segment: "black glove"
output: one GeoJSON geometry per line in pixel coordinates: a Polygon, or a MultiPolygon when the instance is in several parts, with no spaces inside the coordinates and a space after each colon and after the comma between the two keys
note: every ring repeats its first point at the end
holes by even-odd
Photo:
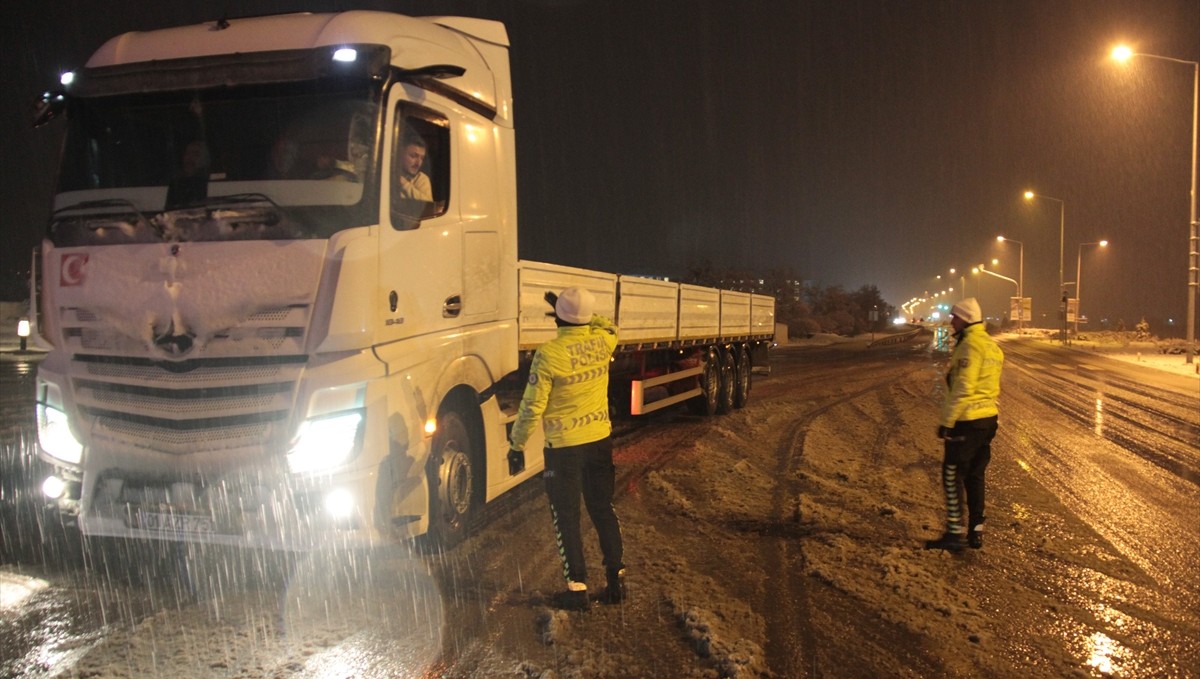
{"type": "Polygon", "coordinates": [[[522,451],[510,449],[507,457],[509,468],[509,475],[515,475],[525,471],[525,461],[524,452],[522,451]]]}
{"type": "Polygon", "coordinates": [[[940,439],[945,439],[949,437],[952,432],[952,429],[953,428],[939,425],[937,433],[937,437],[940,439]]]}
{"type": "Polygon", "coordinates": [[[552,291],[547,291],[544,296],[545,300],[551,307],[556,308],[557,298],[557,294],[552,291]]]}

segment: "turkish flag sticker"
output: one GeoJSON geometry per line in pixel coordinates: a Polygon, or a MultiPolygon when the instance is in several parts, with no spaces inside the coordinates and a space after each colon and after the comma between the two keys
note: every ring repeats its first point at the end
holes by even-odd
{"type": "Polygon", "coordinates": [[[60,285],[64,287],[73,286],[78,286],[84,283],[86,275],[86,265],[88,261],[88,254],[63,254],[61,258],[60,269],[60,285]]]}

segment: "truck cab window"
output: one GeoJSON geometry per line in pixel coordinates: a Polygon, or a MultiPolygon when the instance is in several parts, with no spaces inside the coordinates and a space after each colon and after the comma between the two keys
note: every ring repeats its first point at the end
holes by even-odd
{"type": "Polygon", "coordinates": [[[448,201],[449,177],[449,129],[447,121],[431,112],[401,104],[398,108],[393,136],[393,148],[391,174],[391,214],[393,227],[397,229],[416,229],[421,221],[445,213],[448,201]]]}
{"type": "Polygon", "coordinates": [[[136,92],[74,99],[69,105],[67,134],[49,234],[57,246],[108,245],[155,240],[277,240],[328,238],[341,230],[380,223],[379,153],[383,146],[382,85],[341,77],[298,82],[252,83],[201,91],[136,92]],[[96,228],[95,223],[114,221],[120,228],[96,228]]]}

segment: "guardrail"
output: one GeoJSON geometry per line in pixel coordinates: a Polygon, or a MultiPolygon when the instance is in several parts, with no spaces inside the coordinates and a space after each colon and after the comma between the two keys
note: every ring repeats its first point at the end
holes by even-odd
{"type": "Polygon", "coordinates": [[[881,346],[906,342],[912,339],[922,333],[922,329],[917,329],[895,334],[872,341],[868,344],[868,347],[881,346]]]}

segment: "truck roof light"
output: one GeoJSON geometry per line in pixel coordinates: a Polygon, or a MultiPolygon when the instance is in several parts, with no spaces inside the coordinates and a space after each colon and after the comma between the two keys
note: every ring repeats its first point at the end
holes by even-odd
{"type": "Polygon", "coordinates": [[[353,48],[338,48],[333,54],[332,60],[342,62],[351,63],[357,60],[357,50],[353,48]]]}
{"type": "Polygon", "coordinates": [[[72,71],[68,71],[60,74],[60,82],[63,86],[67,86],[71,85],[75,78],[75,73],[72,71]]]}

